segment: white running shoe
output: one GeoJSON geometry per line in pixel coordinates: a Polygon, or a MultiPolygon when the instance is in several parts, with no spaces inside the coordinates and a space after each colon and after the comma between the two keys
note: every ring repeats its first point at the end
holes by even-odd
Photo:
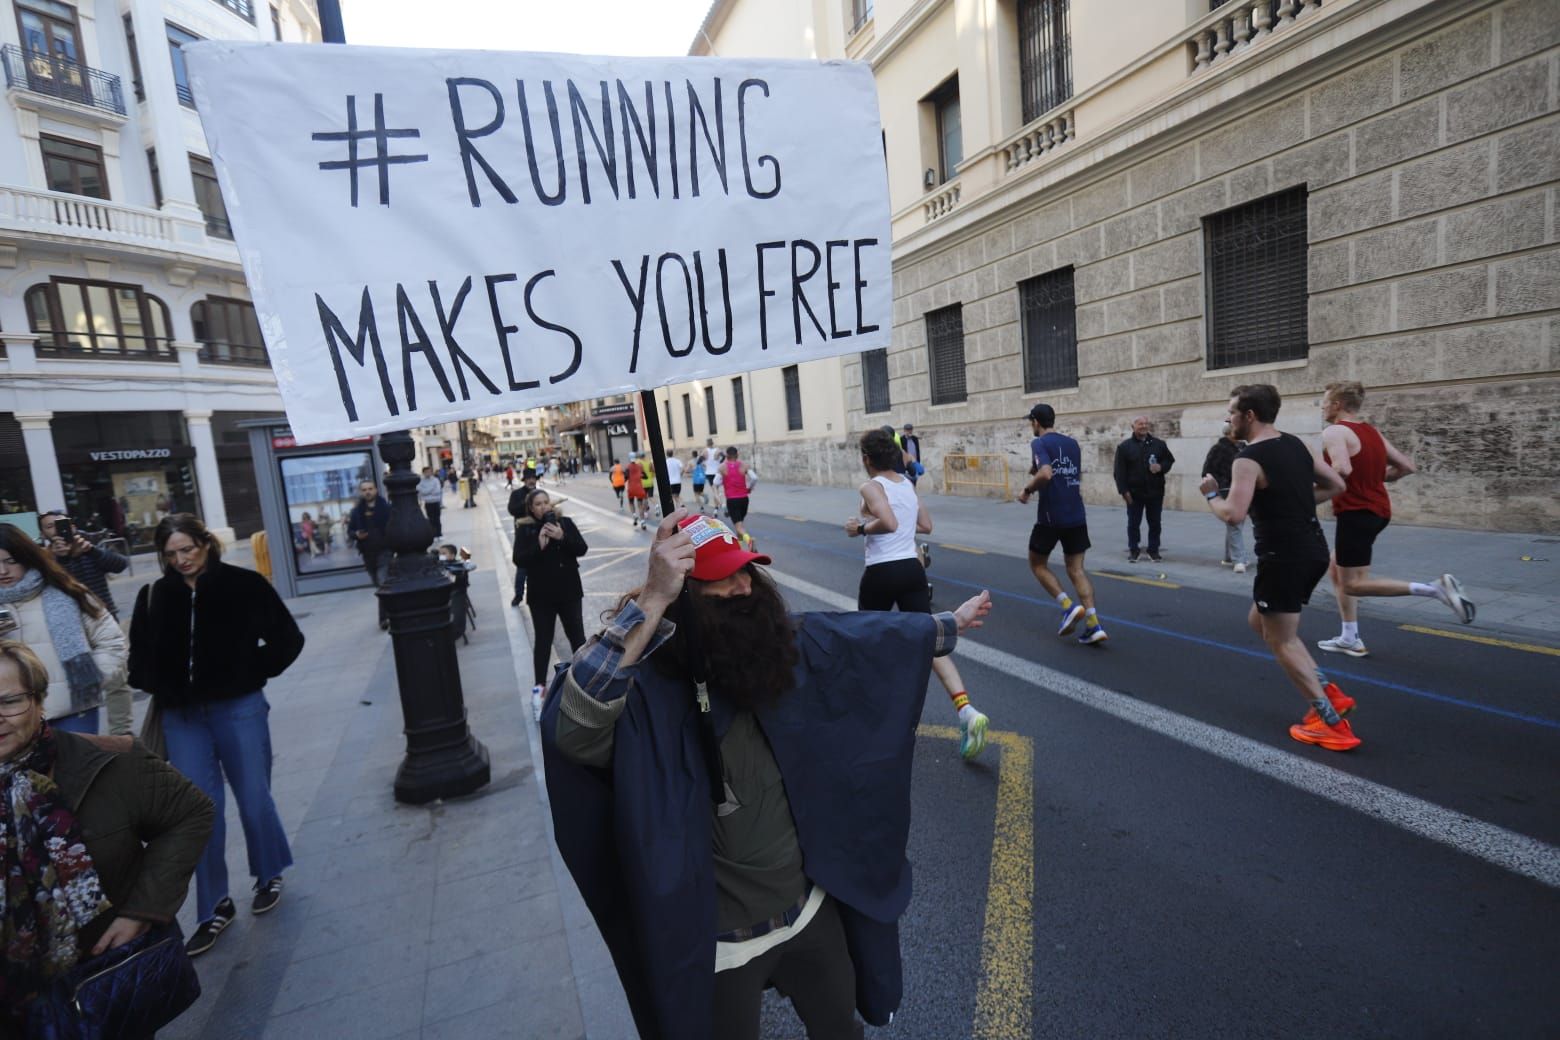
{"type": "Polygon", "coordinates": [[[1247,566],[1244,562],[1234,564],[1233,569],[1233,573],[1238,574],[1244,574],[1247,570],[1247,566]]]}
{"type": "Polygon", "coordinates": [[[1357,638],[1353,640],[1346,640],[1341,635],[1330,639],[1322,640],[1317,643],[1318,648],[1326,652],[1341,653],[1356,658],[1368,656],[1368,651],[1363,641],[1357,638]]]}
{"type": "Polygon", "coordinates": [[[1476,605],[1464,595],[1462,584],[1452,574],[1444,574],[1433,583],[1437,590],[1439,599],[1449,607],[1462,624],[1472,624],[1476,615],[1476,605]]]}

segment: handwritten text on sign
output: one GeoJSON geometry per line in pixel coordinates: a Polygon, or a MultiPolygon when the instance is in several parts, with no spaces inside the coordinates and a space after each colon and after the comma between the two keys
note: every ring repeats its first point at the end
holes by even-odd
{"type": "Polygon", "coordinates": [[[891,322],[889,214],[875,91],[868,68],[859,64],[708,59],[650,59],[206,42],[188,47],[193,86],[289,420],[301,443],[592,397],[886,346],[891,322]]]}

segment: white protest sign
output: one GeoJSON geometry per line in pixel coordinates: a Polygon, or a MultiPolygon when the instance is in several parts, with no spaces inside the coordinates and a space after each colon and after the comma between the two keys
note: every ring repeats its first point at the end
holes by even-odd
{"type": "Polygon", "coordinates": [[[186,47],[193,89],[290,424],[299,442],[315,442],[604,395],[887,346],[891,327],[889,209],[875,88],[868,66],[855,63],[694,58],[650,59],[206,41],[186,47]]]}

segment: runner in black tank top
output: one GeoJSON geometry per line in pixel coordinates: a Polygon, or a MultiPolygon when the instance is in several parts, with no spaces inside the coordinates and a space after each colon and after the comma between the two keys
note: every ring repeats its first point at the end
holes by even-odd
{"type": "Polygon", "coordinates": [[[1316,504],[1343,490],[1345,482],[1325,463],[1313,457],[1302,441],[1273,427],[1281,403],[1277,389],[1269,385],[1236,387],[1228,410],[1233,434],[1249,443],[1233,463],[1229,497],[1220,499],[1216,478],[1206,475],[1200,487],[1213,513],[1227,523],[1240,523],[1248,513],[1253,517],[1258,561],[1248,624],[1261,636],[1288,677],[1312,707],[1300,723],[1289,728],[1294,740],[1337,751],[1349,750],[1361,743],[1342,716],[1354,708],[1355,701],[1334,684],[1325,681],[1299,634],[1299,613],[1330,564],[1327,542],[1316,517],[1316,504]]]}

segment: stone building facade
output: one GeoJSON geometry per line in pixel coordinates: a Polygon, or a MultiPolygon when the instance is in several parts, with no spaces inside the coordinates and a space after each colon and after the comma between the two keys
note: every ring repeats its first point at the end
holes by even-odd
{"type": "MultiPolygon", "coordinates": [[[[888,421],[915,422],[934,473],[949,454],[1004,456],[1017,480],[1027,467],[1027,410],[1038,400],[1055,405],[1061,428],[1083,442],[1088,500],[1116,502],[1110,462],[1134,415],[1147,414],[1178,457],[1167,504],[1197,506],[1198,465],[1220,430],[1230,388],[1242,382],[1272,382],[1286,396],[1280,426],[1302,435],[1319,431],[1318,394],[1328,381],[1354,379],[1368,386],[1365,414],[1417,460],[1421,474],[1394,487],[1395,515],[1406,522],[1512,530],[1560,530],[1560,251],[1555,244],[1560,151],[1560,2],[1519,0],[1506,3],[1330,3],[1203,68],[1197,66],[1198,33],[1228,44],[1242,35],[1227,13],[1265,5],[1225,4],[1187,34],[1185,83],[1094,134],[1075,98],[1076,132],[1025,185],[987,187],[984,204],[957,196],[955,207],[896,237],[894,343],[887,355],[888,421]],[[1297,187],[1303,190],[1306,282],[1303,357],[1266,364],[1214,369],[1209,363],[1210,218],[1297,187]],[[1027,393],[1019,282],[1070,268],[1075,301],[1077,386],[1027,393]],[[927,314],[957,305],[961,311],[965,399],[932,405],[927,314]]],[[[845,364],[849,428],[878,426],[880,415],[865,411],[863,363],[845,364]]],[[[836,472],[815,462],[797,475],[835,483],[836,472]]]]}

